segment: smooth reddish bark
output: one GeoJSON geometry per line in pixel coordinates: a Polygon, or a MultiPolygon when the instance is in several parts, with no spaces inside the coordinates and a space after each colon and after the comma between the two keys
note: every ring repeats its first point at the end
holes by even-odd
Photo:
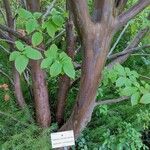
{"type": "MultiPolygon", "coordinates": [[[[64,121],[64,114],[65,106],[68,94],[70,87],[71,79],[66,75],[62,75],[59,80],[59,83],[57,102],[56,119],[59,125],[59,126],[63,125],[64,121]]],[[[70,16],[66,24],[66,43],[67,47],[66,52],[68,55],[69,56],[73,59],[75,54],[75,44],[74,27],[73,22],[71,16],[70,16]]]]}
{"type": "MultiPolygon", "coordinates": [[[[42,127],[49,127],[51,122],[51,114],[50,109],[49,98],[47,86],[46,82],[45,75],[44,71],[40,68],[40,64],[41,62],[40,60],[36,61],[33,61],[33,59],[30,63],[31,69],[32,83],[33,87],[34,103],[35,103],[36,117],[37,123],[42,127]]],[[[33,12],[37,12],[40,11],[40,0],[27,0],[27,5],[29,10],[33,12]]]]}

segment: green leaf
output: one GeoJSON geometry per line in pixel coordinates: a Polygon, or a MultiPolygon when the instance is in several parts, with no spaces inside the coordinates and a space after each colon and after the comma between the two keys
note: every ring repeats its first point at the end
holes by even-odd
{"type": "Polygon", "coordinates": [[[125,67],[125,71],[128,76],[132,75],[131,74],[131,72],[129,68],[125,67]]]}
{"type": "Polygon", "coordinates": [[[34,47],[37,46],[42,43],[43,39],[43,37],[42,33],[39,32],[35,32],[32,36],[32,43],[34,47]]]}
{"type": "Polygon", "coordinates": [[[41,53],[37,50],[36,50],[29,46],[28,45],[25,49],[25,50],[24,54],[29,58],[34,60],[38,60],[42,58],[42,57],[41,53]]]}
{"type": "Polygon", "coordinates": [[[58,55],[58,51],[57,53],[58,49],[58,47],[54,44],[52,45],[51,46],[48,50],[44,52],[45,56],[51,58],[56,59],[58,55]]]}
{"type": "Polygon", "coordinates": [[[52,63],[53,62],[52,59],[48,58],[44,59],[43,60],[41,63],[41,67],[42,69],[46,69],[46,68],[50,67],[50,66],[52,63]]]}
{"type": "Polygon", "coordinates": [[[48,26],[46,28],[49,35],[49,36],[53,38],[54,37],[57,30],[58,30],[56,26],[57,25],[55,25],[51,22],[49,21],[46,26],[48,26]]]}
{"type": "Polygon", "coordinates": [[[42,25],[42,29],[46,29],[47,27],[47,22],[43,22],[42,25]]]}
{"type": "Polygon", "coordinates": [[[16,41],[15,44],[18,50],[23,51],[25,47],[23,43],[19,41],[16,41]]]}
{"type": "Polygon", "coordinates": [[[50,73],[51,77],[54,77],[58,75],[62,72],[62,65],[59,61],[55,61],[51,66],[50,69],[50,73]]]}
{"type": "Polygon", "coordinates": [[[115,83],[118,77],[118,76],[117,72],[112,69],[111,68],[108,72],[108,78],[112,81],[110,82],[115,83]]]}
{"type": "Polygon", "coordinates": [[[75,78],[75,72],[73,64],[70,57],[65,53],[63,52],[59,54],[59,57],[63,65],[63,70],[65,74],[68,74],[66,75],[73,79],[75,78]]]}
{"type": "Polygon", "coordinates": [[[116,64],[114,67],[114,68],[118,73],[118,74],[122,76],[126,76],[126,73],[124,67],[119,64],[116,64]]]}
{"type": "Polygon", "coordinates": [[[139,89],[142,94],[144,94],[144,95],[149,93],[149,89],[148,91],[145,87],[142,86],[141,85],[139,89]]]}
{"type": "Polygon", "coordinates": [[[33,17],[32,13],[22,8],[21,7],[18,11],[19,17],[20,17],[24,19],[29,19],[33,17]]]}
{"type": "Polygon", "coordinates": [[[121,90],[121,95],[126,96],[130,96],[135,93],[137,92],[138,88],[134,87],[132,87],[128,86],[130,87],[125,87],[125,88],[121,90]]]}
{"type": "Polygon", "coordinates": [[[52,8],[51,12],[52,16],[57,15],[59,15],[61,13],[54,8],[52,8]]]}
{"type": "Polygon", "coordinates": [[[121,87],[125,85],[126,81],[126,78],[122,77],[119,77],[116,81],[116,85],[117,87],[121,87]]]}
{"type": "Polygon", "coordinates": [[[15,66],[17,70],[20,74],[25,70],[28,64],[29,60],[26,56],[22,55],[18,56],[15,60],[15,66]]]}
{"type": "Polygon", "coordinates": [[[36,12],[32,15],[37,19],[39,19],[42,15],[42,13],[38,12],[36,12]]]}
{"type": "Polygon", "coordinates": [[[38,27],[39,26],[37,20],[33,19],[29,19],[26,23],[26,30],[28,34],[29,34],[36,30],[38,27]]]}
{"type": "Polygon", "coordinates": [[[63,69],[66,75],[73,79],[75,78],[75,70],[73,65],[71,61],[65,61],[67,62],[63,63],[63,69]]]}
{"type": "Polygon", "coordinates": [[[61,52],[59,55],[59,58],[62,59],[62,60],[67,58],[68,56],[65,52],[61,52]]]}
{"type": "Polygon", "coordinates": [[[61,52],[59,55],[59,57],[62,62],[62,63],[66,63],[68,61],[72,62],[71,61],[71,59],[65,52],[61,52]]]}
{"type": "Polygon", "coordinates": [[[16,58],[20,56],[22,54],[20,52],[16,51],[15,51],[11,53],[9,57],[9,61],[13,61],[17,59],[16,58]]]}
{"type": "Polygon", "coordinates": [[[135,78],[139,78],[139,74],[135,71],[131,71],[131,73],[135,78]]]}
{"type": "Polygon", "coordinates": [[[145,104],[149,104],[150,102],[150,93],[146,93],[148,94],[144,94],[141,99],[140,102],[140,103],[145,104]]]}
{"type": "Polygon", "coordinates": [[[138,92],[134,93],[131,97],[131,102],[132,106],[137,105],[140,97],[140,93],[138,92]]]}
{"type": "Polygon", "coordinates": [[[123,145],[124,144],[120,143],[118,144],[116,149],[119,150],[123,150],[123,145]]]}
{"type": "Polygon", "coordinates": [[[63,25],[64,21],[63,17],[60,15],[54,15],[52,16],[52,20],[57,26],[61,27],[63,25]]]}

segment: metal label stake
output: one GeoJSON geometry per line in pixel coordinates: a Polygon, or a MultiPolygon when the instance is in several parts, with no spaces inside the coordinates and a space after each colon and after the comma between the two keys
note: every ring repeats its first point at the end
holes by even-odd
{"type": "Polygon", "coordinates": [[[68,148],[66,147],[64,147],[64,150],[68,150],[68,148]]]}

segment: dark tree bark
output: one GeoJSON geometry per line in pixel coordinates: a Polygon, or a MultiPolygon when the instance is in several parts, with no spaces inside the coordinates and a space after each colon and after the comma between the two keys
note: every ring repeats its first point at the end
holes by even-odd
{"type": "MultiPolygon", "coordinates": [[[[26,105],[23,95],[20,81],[20,76],[16,69],[15,68],[14,64],[13,67],[13,72],[14,88],[16,100],[18,104],[21,108],[24,108],[26,105]]],[[[10,29],[14,30],[14,22],[12,14],[9,0],[3,0],[4,5],[6,12],[7,24],[10,29]]],[[[8,34],[12,41],[15,41],[15,38],[12,33],[8,33],[8,34]]],[[[10,43],[10,49],[11,51],[15,49],[14,45],[10,43]]]]}
{"type": "Polygon", "coordinates": [[[98,2],[95,6],[96,10],[97,8],[101,9],[99,12],[94,14],[95,20],[99,22],[92,22],[88,11],[87,0],[70,0],[70,9],[73,14],[75,24],[79,34],[82,42],[82,46],[84,50],[83,55],[83,59],[81,71],[82,71],[79,91],[73,111],[69,119],[60,130],[65,130],[74,129],[75,137],[77,138],[81,132],[86,126],[90,120],[93,110],[95,106],[95,101],[96,93],[99,83],[101,79],[101,74],[107,58],[107,54],[109,50],[112,38],[114,34],[118,29],[118,28],[122,26],[139,13],[143,9],[150,4],[150,0],[141,0],[135,5],[125,13],[121,14],[119,8],[123,6],[125,2],[123,3],[119,3],[116,5],[115,0],[106,0],[102,3],[98,2]],[[99,18],[99,14],[101,15],[99,18]]]}
{"type": "MultiPolygon", "coordinates": [[[[37,123],[42,127],[49,127],[49,126],[51,122],[51,117],[50,108],[48,92],[47,85],[45,79],[45,73],[40,67],[40,65],[41,61],[33,61],[33,59],[30,63],[31,68],[31,72],[33,88],[34,100],[35,104],[36,116],[37,123]]],[[[27,0],[27,5],[29,10],[33,12],[37,12],[40,11],[40,0],[27,0]]]]}
{"type": "MultiPolygon", "coordinates": [[[[64,75],[60,77],[59,82],[58,96],[57,99],[58,99],[57,102],[56,119],[60,127],[64,122],[64,115],[65,105],[67,98],[67,96],[69,91],[71,80],[67,75],[64,75]]],[[[70,15],[69,18],[66,24],[66,46],[67,44],[66,52],[68,55],[69,56],[73,59],[75,54],[75,40],[74,31],[74,27],[73,23],[72,18],[70,15]]]]}

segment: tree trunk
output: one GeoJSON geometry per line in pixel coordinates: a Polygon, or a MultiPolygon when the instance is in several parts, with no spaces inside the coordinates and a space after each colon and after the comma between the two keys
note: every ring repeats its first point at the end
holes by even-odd
{"type": "Polygon", "coordinates": [[[107,53],[109,49],[111,41],[111,38],[113,34],[113,33],[108,31],[111,31],[105,28],[102,32],[101,27],[99,27],[99,31],[97,30],[89,31],[89,34],[86,36],[87,38],[84,37],[83,45],[84,49],[84,59],[82,65],[82,71],[80,85],[78,96],[77,95],[76,103],[71,116],[64,126],[60,129],[63,130],[68,130],[73,129],[75,133],[75,137],[77,138],[81,132],[86,126],[90,119],[95,106],[95,101],[97,89],[99,85],[99,83],[101,79],[101,75],[103,68],[105,64],[107,53]]]}
{"type": "MultiPolygon", "coordinates": [[[[16,99],[16,100],[18,104],[21,108],[24,108],[26,105],[23,95],[20,81],[20,76],[15,67],[13,63],[13,73],[14,87],[14,91],[16,99]]],[[[9,0],[3,0],[4,5],[6,12],[7,21],[8,27],[14,30],[14,22],[13,17],[11,11],[9,0]]],[[[9,36],[14,42],[15,40],[14,36],[10,33],[9,32],[9,36]]],[[[10,50],[14,50],[15,49],[13,44],[10,44],[10,50]]]]}
{"type": "Polygon", "coordinates": [[[47,85],[45,79],[45,74],[43,70],[41,70],[40,66],[40,62],[42,61],[32,61],[30,62],[31,68],[32,81],[33,87],[34,100],[35,104],[36,116],[37,123],[42,127],[49,127],[49,126],[51,122],[51,117],[50,110],[49,99],[47,85]]]}
{"type": "Polygon", "coordinates": [[[126,3],[126,0],[121,1],[111,0],[103,0],[102,2],[98,2],[98,0],[95,0],[93,20],[92,21],[89,12],[88,5],[86,0],[69,0],[69,4],[71,12],[73,13],[73,17],[75,25],[77,29],[82,42],[82,45],[84,50],[82,66],[81,78],[79,91],[73,111],[69,119],[60,130],[70,130],[70,129],[74,130],[75,138],[77,138],[81,132],[86,126],[90,119],[95,106],[96,93],[101,77],[102,72],[107,56],[108,51],[111,43],[112,37],[116,31],[134,17],[147,6],[150,4],[149,0],[141,0],[133,6],[128,10],[122,13],[120,13],[126,3]]]}
{"type": "MultiPolygon", "coordinates": [[[[69,91],[71,79],[66,75],[64,75],[60,77],[59,81],[59,85],[57,101],[57,102],[56,119],[60,127],[61,126],[62,126],[64,122],[64,114],[65,106],[67,98],[68,93],[69,91]]],[[[69,18],[66,24],[66,42],[67,48],[66,52],[68,55],[69,56],[73,59],[75,54],[75,40],[74,31],[74,27],[73,23],[72,18],[70,15],[69,18]]]]}
{"type": "Polygon", "coordinates": [[[20,76],[15,67],[14,65],[13,67],[13,75],[14,83],[15,95],[18,105],[22,108],[24,108],[26,105],[23,95],[21,87],[20,78],[20,76]]]}
{"type": "MultiPolygon", "coordinates": [[[[33,88],[34,100],[35,104],[36,116],[37,123],[42,127],[49,127],[49,126],[51,122],[51,117],[50,108],[48,92],[47,85],[45,79],[45,75],[44,71],[40,68],[40,65],[41,61],[40,60],[36,61],[32,60],[30,63],[31,67],[32,80],[33,88]]],[[[40,11],[40,0],[27,0],[27,5],[29,10],[33,12],[37,12],[40,11]]]]}

